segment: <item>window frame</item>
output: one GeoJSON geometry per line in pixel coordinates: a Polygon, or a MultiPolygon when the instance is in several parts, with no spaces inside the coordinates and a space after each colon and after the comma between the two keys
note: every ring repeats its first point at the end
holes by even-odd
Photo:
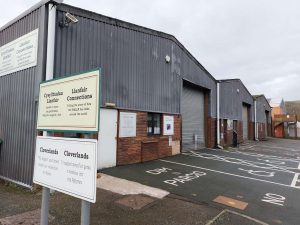
{"type": "Polygon", "coordinates": [[[156,113],[148,112],[147,115],[147,136],[158,136],[162,135],[162,114],[160,113],[156,113]],[[160,131],[159,129],[159,134],[155,134],[154,131],[155,126],[154,125],[154,121],[155,115],[158,115],[159,119],[159,125],[160,131]],[[151,121],[152,127],[151,125],[152,132],[149,132],[149,127],[148,120],[150,114],[151,116],[151,121]]]}

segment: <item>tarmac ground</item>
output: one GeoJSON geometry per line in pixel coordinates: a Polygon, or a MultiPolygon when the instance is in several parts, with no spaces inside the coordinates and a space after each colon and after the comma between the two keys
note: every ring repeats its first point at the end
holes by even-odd
{"type": "MultiPolygon", "coordinates": [[[[241,145],[239,149],[219,150],[206,149],[195,151],[184,152],[179,155],[144,163],[117,167],[103,170],[97,182],[97,200],[95,204],[91,204],[91,224],[119,225],[134,224],[139,225],[188,224],[215,225],[244,225],[273,224],[296,225],[300,224],[300,140],[271,139],[267,141],[257,142],[248,142],[241,145]]],[[[20,224],[27,225],[39,224],[41,197],[41,191],[37,190],[33,192],[10,183],[0,181],[0,225],[11,225],[20,224]]],[[[80,200],[58,192],[53,192],[50,198],[50,209],[49,224],[80,224],[80,200]]]]}
{"type": "MultiPolygon", "coordinates": [[[[112,176],[118,177],[165,190],[171,193],[199,203],[230,210],[248,216],[262,223],[273,224],[295,225],[300,224],[299,210],[300,206],[300,140],[286,140],[270,138],[268,141],[256,142],[248,142],[240,146],[239,150],[215,150],[207,149],[195,151],[184,152],[179,155],[145,163],[118,167],[103,170],[103,172],[112,176]]],[[[231,216],[233,220],[235,216],[231,216]]]]}

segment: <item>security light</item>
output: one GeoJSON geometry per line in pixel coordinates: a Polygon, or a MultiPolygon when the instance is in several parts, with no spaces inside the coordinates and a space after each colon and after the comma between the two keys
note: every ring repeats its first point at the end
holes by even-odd
{"type": "Polygon", "coordinates": [[[68,12],[65,14],[65,17],[69,19],[72,23],[77,23],[78,21],[78,19],[74,16],[68,12]]]}
{"type": "Polygon", "coordinates": [[[168,55],[165,56],[166,63],[169,63],[171,59],[172,58],[168,55]]]}
{"type": "Polygon", "coordinates": [[[67,27],[71,24],[74,24],[78,22],[78,19],[73,15],[68,12],[64,15],[63,21],[62,21],[59,23],[60,27],[67,27]]]}

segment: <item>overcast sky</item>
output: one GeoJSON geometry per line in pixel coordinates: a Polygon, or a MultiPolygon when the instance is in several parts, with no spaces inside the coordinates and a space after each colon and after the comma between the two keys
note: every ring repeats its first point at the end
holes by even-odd
{"type": "MultiPolygon", "coordinates": [[[[216,79],[240,78],[252,94],[264,94],[269,98],[283,98],[287,100],[300,100],[300,0],[184,0],[74,0],[65,0],[64,3],[69,4],[105,15],[116,18],[161,31],[174,35],[216,79]]],[[[18,0],[10,1],[0,0],[1,9],[0,18],[0,27],[37,2],[36,0],[18,0]]]]}

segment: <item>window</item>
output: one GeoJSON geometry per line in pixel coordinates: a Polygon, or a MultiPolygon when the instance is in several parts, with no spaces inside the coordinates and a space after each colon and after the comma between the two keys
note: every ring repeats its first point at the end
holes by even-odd
{"type": "Polygon", "coordinates": [[[148,135],[157,135],[161,133],[160,131],[161,125],[160,120],[161,122],[161,115],[156,113],[148,113],[148,117],[147,121],[148,121],[147,131],[148,135]]]}

